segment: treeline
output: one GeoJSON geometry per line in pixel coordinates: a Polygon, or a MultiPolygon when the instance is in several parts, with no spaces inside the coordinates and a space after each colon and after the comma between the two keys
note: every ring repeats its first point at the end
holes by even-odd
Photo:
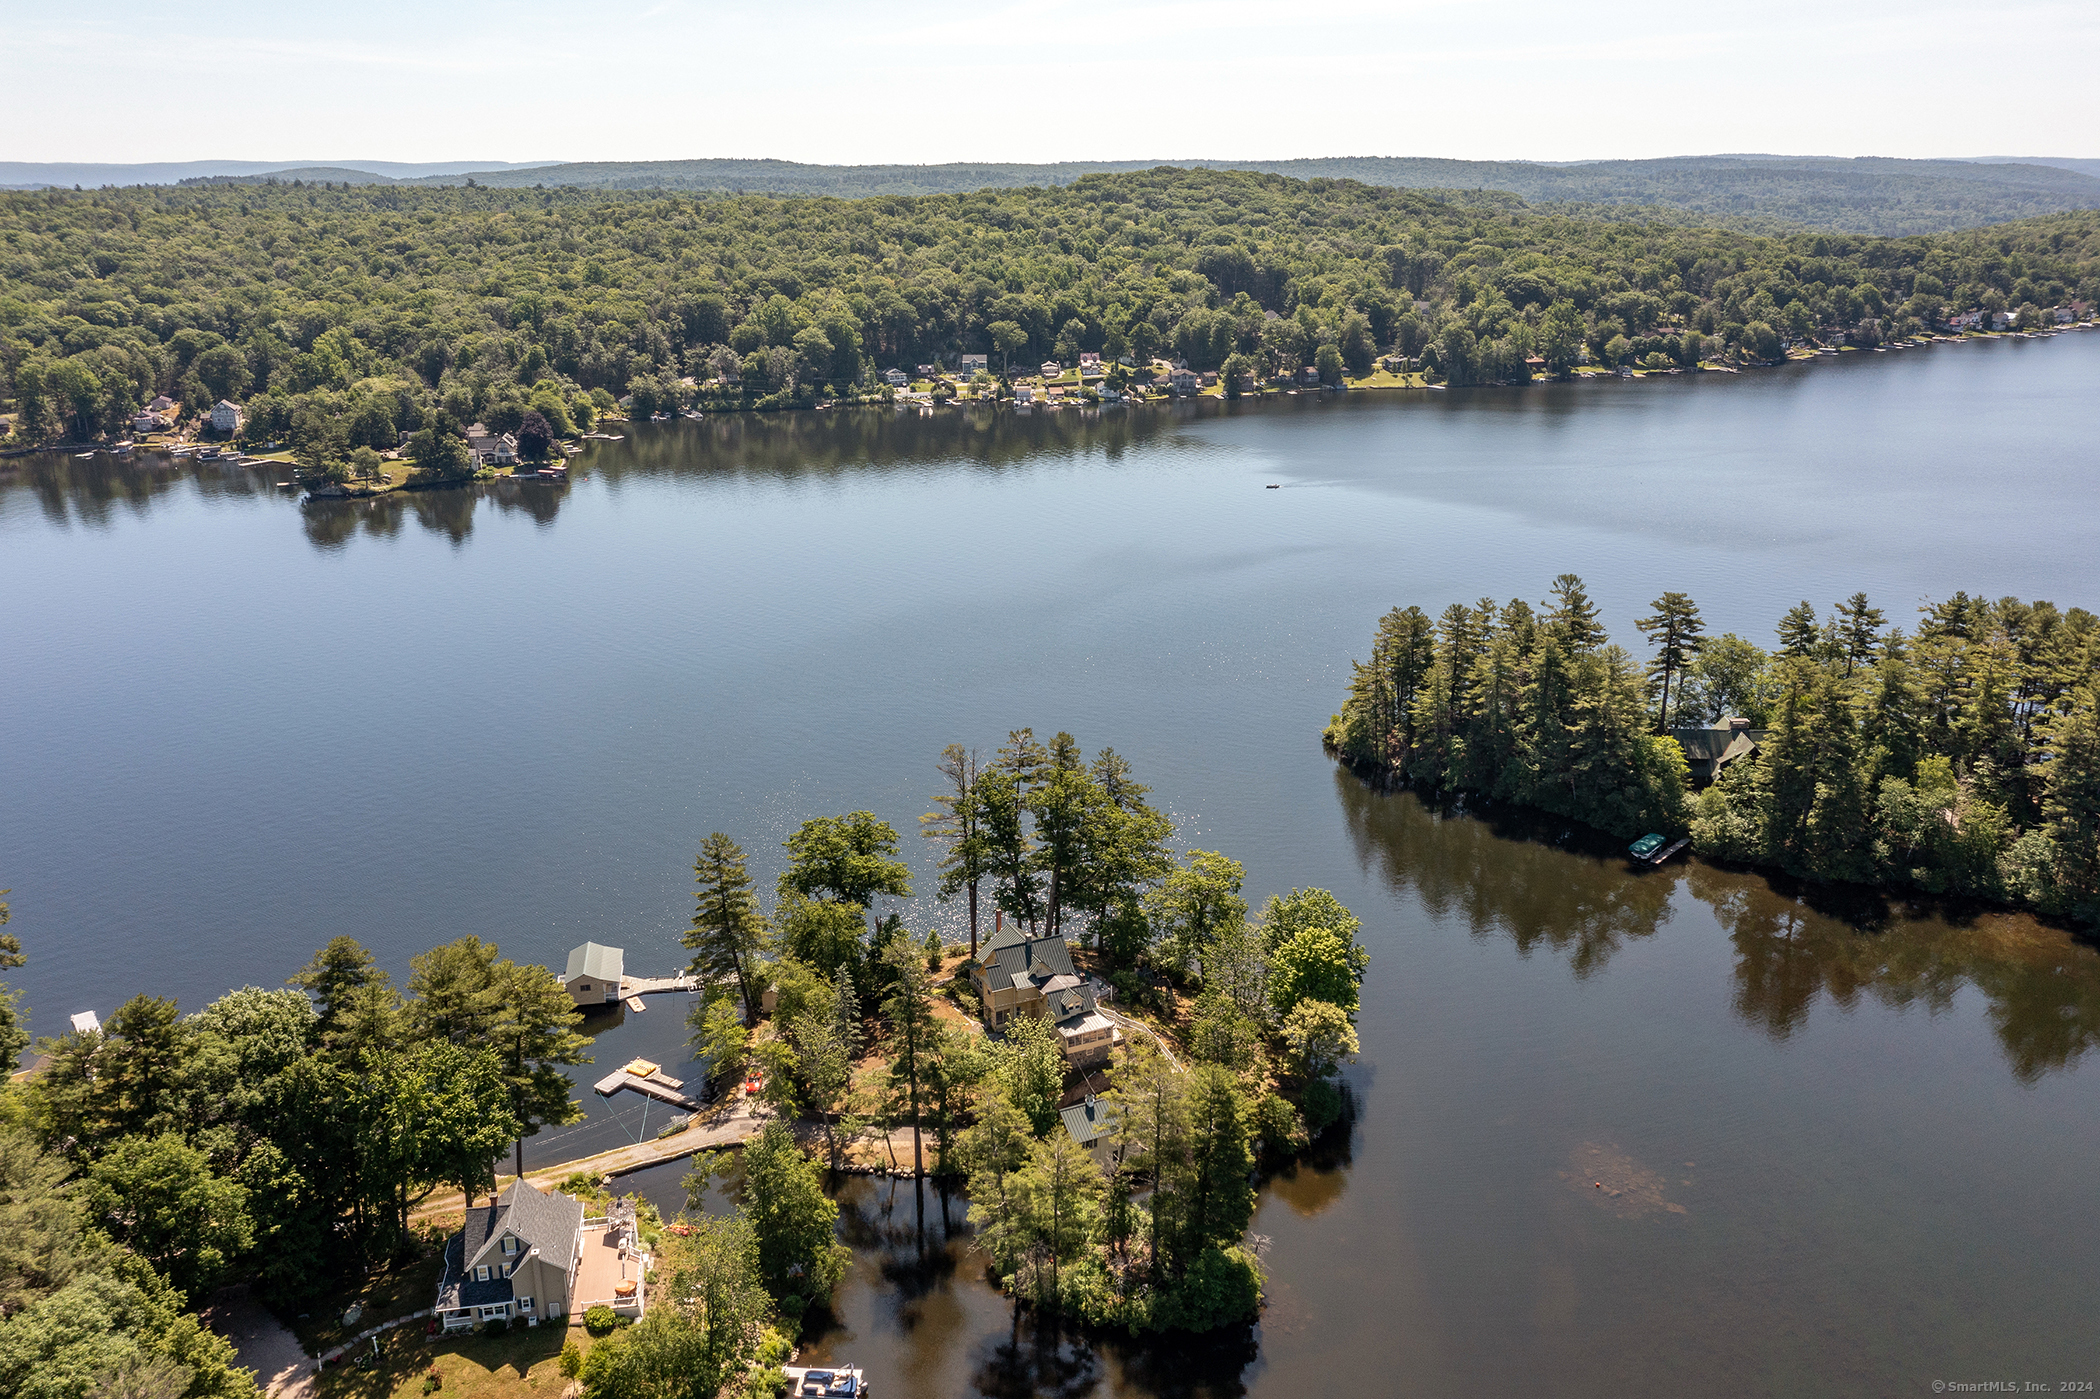
{"type": "MultiPolygon", "coordinates": [[[[922,826],[942,851],[937,897],[965,904],[974,930],[995,909],[1040,935],[1067,934],[1095,951],[1095,965],[1126,1002],[1150,1004],[1174,1024],[1197,1062],[1185,1073],[1142,1051],[1113,1068],[1114,1149],[1103,1164],[1061,1127],[1067,1073],[1052,1024],[1022,1015],[1007,1021],[996,1041],[933,1011],[938,996],[981,1016],[966,957],[905,929],[902,912],[875,913],[878,901],[912,894],[895,829],[866,811],[806,821],[790,838],[772,913],[761,911],[740,848],[725,834],[710,835],[698,857],[693,970],[716,988],[693,1013],[694,1049],[722,1077],[760,1069],[766,1097],[787,1113],[814,1116],[834,1167],[863,1133],[911,1129],[911,1170],[966,1176],[983,1244],[1014,1294],[1094,1323],[1141,1329],[1206,1329],[1250,1316],[1260,1295],[1260,1268],[1242,1246],[1257,1159],[1289,1157],[1344,1112],[1338,1069],[1358,1048],[1353,1021],[1367,957],[1354,940],[1359,922],[1324,890],[1293,891],[1250,921],[1239,864],[1212,852],[1169,853],[1173,829],[1112,749],[1088,762],[1068,733],[1043,743],[1019,729],[988,763],[953,745],[938,764],[946,786],[922,826]],[[876,1073],[855,1072],[869,1050],[882,1062],[876,1073]]],[[[831,1285],[814,1261],[807,1270],[812,1301],[831,1285]]]]}
{"type": "Polygon", "coordinates": [[[1510,195],[1410,191],[1242,172],[1161,169],[1087,177],[1063,186],[855,200],[403,186],[154,188],[0,194],[0,368],[27,440],[107,431],[159,391],[194,409],[224,397],[247,401],[255,430],[345,453],[444,421],[505,427],[557,405],[573,424],[630,392],[643,407],[671,406],[690,393],[681,380],[720,381],[714,401],[780,407],[868,385],[875,368],[991,353],[1015,361],[1171,353],[1206,371],[1239,354],[1258,369],[1295,371],[1328,349],[1359,373],[1384,349],[1425,358],[1451,383],[1526,378],[1532,356],[1557,373],[1586,351],[1594,363],[1774,355],[1781,340],[1843,329],[1856,341],[1921,329],[1948,311],[2100,300],[2100,213],[2069,213],[1983,230],[1895,239],[1819,234],[1776,237],[1543,212],[1510,195]]]}
{"type": "MultiPolygon", "coordinates": [[[[0,1393],[66,1396],[117,1392],[241,1396],[254,1388],[225,1345],[182,1312],[224,1282],[248,1277],[286,1306],[312,1298],[410,1248],[409,1204],[437,1186],[477,1194],[493,1187],[493,1165],[519,1137],[580,1116],[560,1067],[585,1062],[573,1003],[550,972],[500,959],[496,946],[468,937],[417,957],[405,999],[352,939],[336,938],[284,990],[242,988],[185,1017],[171,999],[139,995],[117,1009],[103,1028],[39,1040],[36,1070],[0,1096],[0,1189],[0,1393]],[[125,1388],[139,1374],[158,1377],[151,1388],[125,1388]]],[[[12,1071],[23,1036],[0,1043],[12,1071]]]]}
{"type": "Polygon", "coordinates": [[[1608,641],[1578,577],[1562,575],[1543,614],[1521,601],[1452,605],[1434,622],[1417,607],[1388,613],[1325,736],[1329,748],[1374,779],[1482,794],[1563,814],[1621,834],[1688,830],[1699,852],[1816,879],[1914,888],[2022,904],[2049,915],[2100,922],[2100,719],[2096,719],[2096,622],[2089,611],[2009,598],[1992,602],[1962,594],[1923,607],[1913,632],[1895,626],[1860,593],[1821,616],[1805,601],[1780,620],[1773,651],[1731,634],[1710,639],[1690,597],[1666,592],[1639,624],[1653,651],[1645,665],[1608,641]],[[1688,797],[1684,753],[1667,729],[1705,726],[1727,716],[1746,720],[1760,743],[1754,757],[1731,761],[1718,782],[1688,797]]]}

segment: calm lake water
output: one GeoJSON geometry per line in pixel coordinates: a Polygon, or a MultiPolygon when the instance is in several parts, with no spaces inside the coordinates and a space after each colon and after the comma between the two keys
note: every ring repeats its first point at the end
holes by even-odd
{"type": "MultiPolygon", "coordinates": [[[[2094,402],[2100,336],[1865,354],[1746,376],[1061,414],[810,414],[637,428],[586,453],[579,481],[299,506],[258,471],[35,458],[0,476],[0,874],[32,963],[19,976],[42,1034],[146,990],[198,1007],[232,985],[278,985],[334,934],[359,937],[404,980],[412,953],[469,932],[551,964],[585,937],[621,945],[637,973],[678,967],[696,844],[711,829],[735,834],[769,884],[783,838],[802,818],[868,807],[910,834],[949,741],[992,749],[1021,724],[1127,754],[1191,844],[1243,859],[1253,896],[1326,885],[1363,916],[1370,951],[1353,1130],[1262,1194],[1272,1299],[1258,1329],[1188,1350],[1059,1339],[1017,1322],[968,1249],[961,1200],[860,1180],[842,1194],[859,1261],[816,1352],[869,1365],[884,1395],[1409,1392],[1438,1386],[1541,1393],[1910,1393],[1944,1381],[2100,1379],[2089,1295],[2100,1239],[2100,1078],[2084,1061],[2100,1027],[2100,955],[2024,917],[1842,899],[1692,863],[1634,874],[1606,840],[1508,813],[1468,814],[1367,792],[1322,757],[1317,738],[1382,610],[1544,592],[1556,572],[1582,573],[1619,638],[1659,591],[1692,592],[1711,627],[1763,639],[1786,606],[1866,591],[1895,618],[1956,588],[2100,606],[2094,402]]],[[[685,1060],[677,1002],[601,1025],[600,1057],[685,1060]]],[[[637,1106],[534,1140],[529,1159],[562,1160],[643,1130],[637,1106]]],[[[919,899],[909,919],[958,927],[957,912],[919,899]]],[[[642,1183],[675,1204],[679,1167],[642,1183]]]]}

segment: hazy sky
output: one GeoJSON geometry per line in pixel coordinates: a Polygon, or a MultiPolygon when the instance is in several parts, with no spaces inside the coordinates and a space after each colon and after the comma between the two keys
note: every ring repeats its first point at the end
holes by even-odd
{"type": "Polygon", "coordinates": [[[180,7],[119,0],[0,0],[7,78],[0,86],[0,159],[130,161],[192,159],[654,159],[724,155],[843,162],[1391,155],[1556,159],[1752,151],[1852,155],[2098,154],[2100,4],[1857,0],[1747,4],[1364,0],[1042,0],[1038,3],[705,3],[701,0],[608,0],[595,4],[379,0],[335,5],[227,0],[180,7]]]}

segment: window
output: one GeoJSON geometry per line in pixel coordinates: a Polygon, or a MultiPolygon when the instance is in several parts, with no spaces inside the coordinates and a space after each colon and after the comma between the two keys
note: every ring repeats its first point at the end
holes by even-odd
{"type": "Polygon", "coordinates": [[[501,1251],[505,1257],[514,1256],[518,1250],[518,1241],[515,1236],[506,1234],[501,1241],[501,1251]]]}
{"type": "Polygon", "coordinates": [[[475,1270],[475,1277],[477,1281],[488,1281],[490,1276],[490,1268],[486,1265],[480,1265],[475,1270]]]}
{"type": "Polygon", "coordinates": [[[532,1312],[534,1299],[528,1296],[517,1299],[517,1305],[520,1315],[528,1315],[532,1312]]]}

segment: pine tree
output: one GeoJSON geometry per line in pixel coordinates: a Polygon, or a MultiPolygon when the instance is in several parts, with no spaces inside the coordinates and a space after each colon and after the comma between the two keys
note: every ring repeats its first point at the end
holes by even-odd
{"type": "Polygon", "coordinates": [[[1839,645],[1845,660],[1844,674],[1849,677],[1856,666],[1871,661],[1876,651],[1879,640],[1879,631],[1885,620],[1884,612],[1870,606],[1865,592],[1856,592],[1852,597],[1835,605],[1839,645]]]}
{"type": "Polygon", "coordinates": [[[932,799],[938,810],[920,816],[923,837],[940,841],[945,846],[938,865],[941,875],[936,896],[945,901],[960,892],[966,894],[972,959],[978,955],[979,931],[978,910],[980,883],[987,873],[989,854],[981,827],[981,812],[977,792],[977,755],[957,743],[944,748],[938,767],[949,787],[932,799]]]}
{"type": "Polygon", "coordinates": [[[713,832],[705,839],[693,866],[698,890],[693,920],[681,943],[695,953],[689,968],[694,976],[708,983],[733,978],[743,1005],[746,1024],[755,1024],[760,1010],[754,964],[764,944],[767,928],[755,901],[742,849],[725,833],[713,832]]]}
{"type": "Polygon", "coordinates": [[[1571,572],[1555,577],[1546,625],[1556,633],[1569,656],[1584,654],[1606,640],[1605,630],[1597,619],[1597,610],[1589,598],[1581,578],[1571,572]]]}
{"type": "Polygon", "coordinates": [[[1697,606],[1686,593],[1666,591],[1651,604],[1653,610],[1649,617],[1637,621],[1636,627],[1648,636],[1657,653],[1648,668],[1648,675],[1660,681],[1660,699],[1655,728],[1658,733],[1668,732],[1672,681],[1684,672],[1693,656],[1703,648],[1703,623],[1697,606]]]}
{"type": "Polygon", "coordinates": [[[1786,612],[1776,630],[1780,657],[1797,659],[1808,658],[1814,654],[1820,640],[1820,630],[1813,604],[1805,600],[1786,612]]]}

